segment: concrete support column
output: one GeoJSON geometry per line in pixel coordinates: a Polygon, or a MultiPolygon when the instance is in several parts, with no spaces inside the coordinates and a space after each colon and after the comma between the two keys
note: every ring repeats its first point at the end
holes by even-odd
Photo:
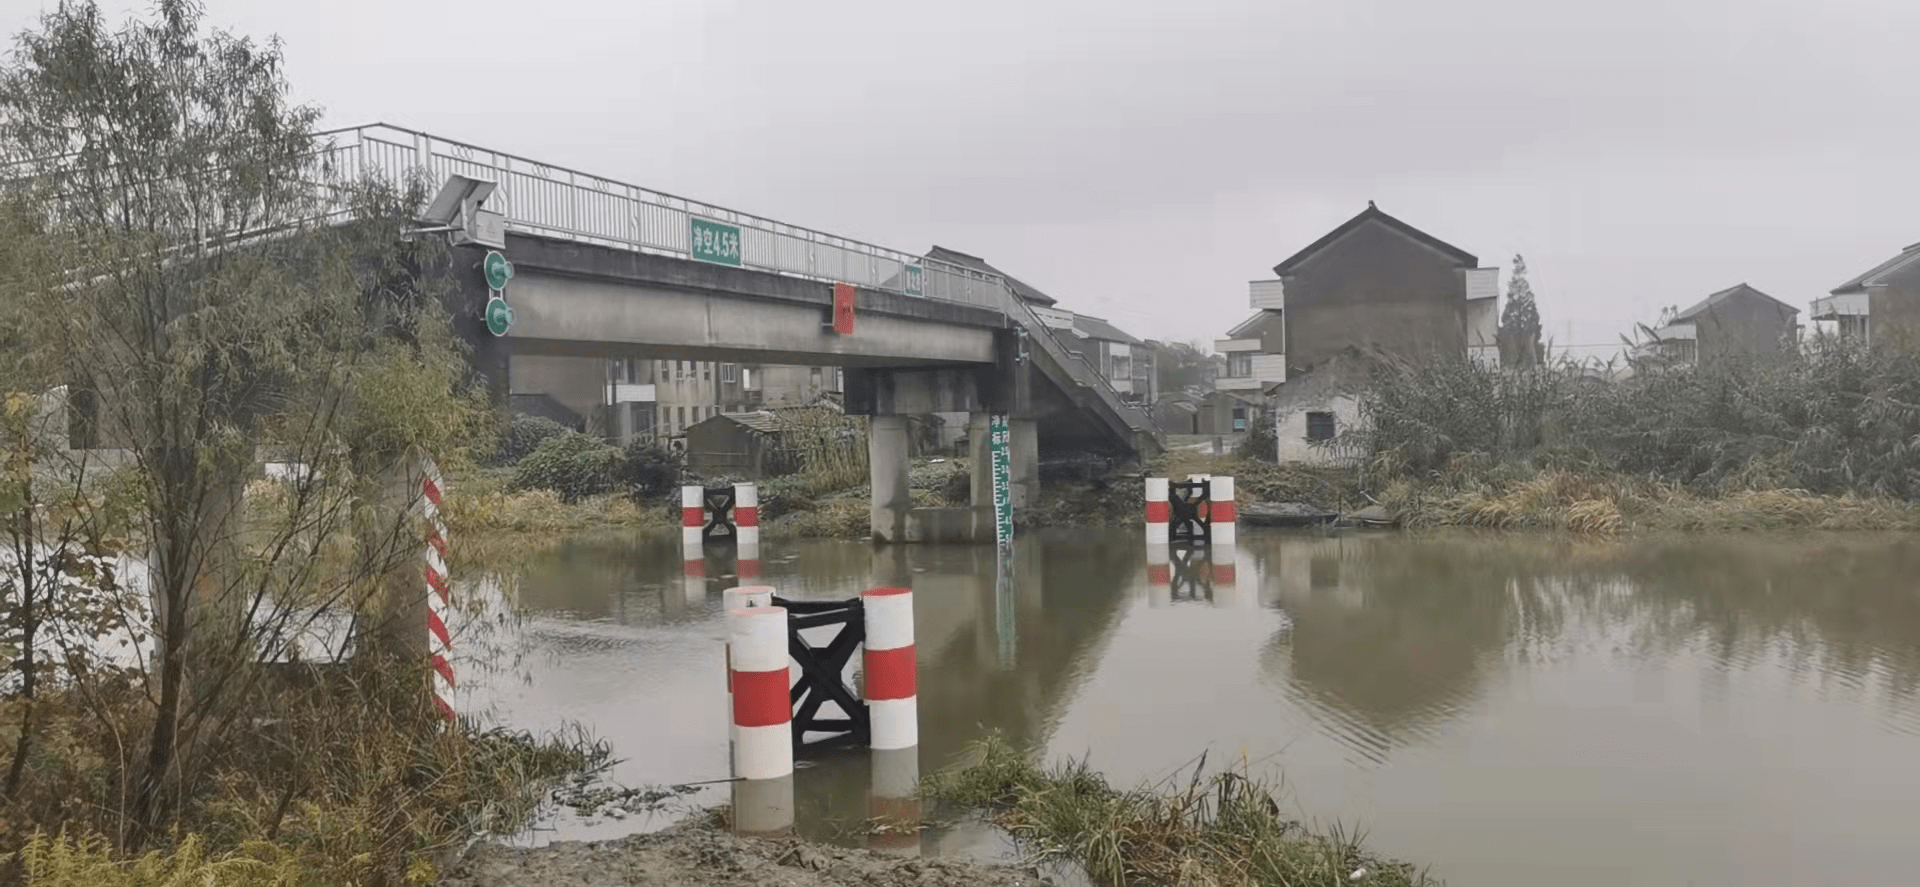
{"type": "Polygon", "coordinates": [[[908,514],[912,507],[909,482],[910,459],[908,421],[905,416],[874,416],[869,419],[868,435],[871,490],[871,531],[874,542],[902,543],[906,541],[906,527],[908,514]]]}

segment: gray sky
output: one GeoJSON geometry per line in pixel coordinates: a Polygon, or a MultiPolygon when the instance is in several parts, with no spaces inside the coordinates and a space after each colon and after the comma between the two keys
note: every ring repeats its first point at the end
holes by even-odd
{"type": "MultiPolygon", "coordinates": [[[[1920,238],[1920,183],[1911,158],[1920,138],[1920,4],[1895,0],[1542,3],[1538,0],[1193,2],[715,2],[428,0],[208,0],[209,20],[239,32],[283,38],[296,96],[325,107],[329,124],[385,121],[913,252],[935,243],[980,255],[1085,313],[1105,316],[1140,336],[1211,339],[1248,314],[1246,283],[1375,200],[1385,210],[1504,269],[1523,252],[1550,337],[1568,343],[1611,342],[1633,322],[1743,280],[1804,310],[1809,300],[1920,238]]],[[[24,0],[0,14],[9,35],[55,0],[24,0]]],[[[136,3],[108,0],[116,17],[136,3]]]]}

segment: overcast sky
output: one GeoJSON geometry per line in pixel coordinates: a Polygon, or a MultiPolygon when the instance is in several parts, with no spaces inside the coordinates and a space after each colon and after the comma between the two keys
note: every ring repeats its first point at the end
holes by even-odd
{"type": "MultiPolygon", "coordinates": [[[[1798,307],[1919,238],[1920,5],[1906,0],[1626,0],[1565,4],[1527,0],[1269,0],[1265,2],[975,2],[515,0],[208,0],[208,20],[241,33],[282,38],[297,98],[325,107],[330,125],[385,121],[916,253],[935,243],[979,255],[1085,313],[1105,316],[1140,336],[1211,339],[1248,314],[1246,283],[1375,200],[1382,209],[1505,270],[1524,253],[1549,335],[1565,343],[1611,342],[1632,323],[1743,280],[1798,307]]],[[[0,15],[10,35],[55,0],[15,0],[0,15]]],[[[147,4],[109,0],[116,17],[147,4]]]]}

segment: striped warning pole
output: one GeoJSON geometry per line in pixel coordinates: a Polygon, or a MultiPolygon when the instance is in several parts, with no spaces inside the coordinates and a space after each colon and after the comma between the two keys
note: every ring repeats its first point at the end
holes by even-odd
{"type": "Polygon", "coordinates": [[[751,608],[771,607],[775,589],[769,586],[739,586],[723,590],[723,617],[727,627],[727,639],[723,643],[727,672],[727,703],[729,738],[730,743],[734,742],[733,696],[732,675],[733,663],[731,641],[731,626],[734,611],[751,608]]]}
{"type": "Polygon", "coordinates": [[[771,780],[792,775],[794,764],[789,667],[788,615],[785,608],[769,606],[730,609],[727,625],[730,648],[729,670],[734,730],[733,776],[747,780],[771,780]]]}
{"type": "Polygon", "coordinates": [[[757,499],[757,484],[750,482],[742,482],[734,484],[735,500],[733,510],[733,520],[738,542],[743,543],[751,542],[757,545],[759,538],[759,519],[757,499]]]}
{"type": "Polygon", "coordinates": [[[922,853],[921,829],[922,809],[919,794],[919,748],[912,747],[899,749],[870,749],[870,783],[868,792],[869,846],[872,850],[895,855],[918,856],[922,853]]]}
{"type": "Polygon", "coordinates": [[[426,538],[424,575],[429,605],[427,614],[432,675],[431,700],[438,714],[450,722],[456,718],[452,704],[455,681],[451,662],[451,641],[448,623],[450,604],[449,575],[446,561],[449,550],[448,532],[440,516],[443,500],[444,480],[433,460],[423,456],[422,464],[421,499],[426,538]]]}
{"type": "Polygon", "coordinates": [[[681,490],[682,508],[683,546],[697,546],[702,543],[705,524],[704,488],[699,486],[683,486],[681,490]]]}
{"type": "Polygon", "coordinates": [[[1210,514],[1210,541],[1217,545],[1234,545],[1237,541],[1237,516],[1235,500],[1234,478],[1230,476],[1213,476],[1209,478],[1210,514]]]}
{"type": "Polygon", "coordinates": [[[917,670],[915,657],[912,590],[907,588],[877,588],[862,593],[865,633],[862,667],[865,700],[869,708],[870,748],[878,750],[911,748],[918,745],[917,712],[917,670]]]}
{"type": "Polygon", "coordinates": [[[1169,480],[1165,478],[1145,478],[1145,538],[1149,546],[1157,544],[1163,546],[1169,543],[1170,506],[1169,501],[1169,480]]]}

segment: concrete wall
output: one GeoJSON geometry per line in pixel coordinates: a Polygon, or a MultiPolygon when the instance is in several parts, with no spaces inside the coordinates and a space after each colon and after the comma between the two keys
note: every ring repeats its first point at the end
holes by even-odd
{"type": "Polygon", "coordinates": [[[606,419],[607,363],[605,359],[514,354],[509,359],[509,377],[512,395],[546,394],[585,419],[589,428],[601,428],[606,419]]]}
{"type": "Polygon", "coordinates": [[[1704,360],[1719,356],[1742,354],[1779,354],[1787,349],[1787,340],[1796,322],[1797,314],[1775,301],[1758,294],[1743,290],[1716,303],[1694,319],[1699,357],[1704,360]]]}
{"type": "Polygon", "coordinates": [[[1330,412],[1334,414],[1336,435],[1345,433],[1355,427],[1361,418],[1357,399],[1347,394],[1329,394],[1321,397],[1295,403],[1275,410],[1277,457],[1280,462],[1300,462],[1319,465],[1344,464],[1348,461],[1336,446],[1308,440],[1308,412],[1330,412]]]}
{"type": "Polygon", "coordinates": [[[1374,347],[1388,352],[1410,356],[1435,352],[1465,354],[1465,282],[1462,269],[1454,260],[1374,220],[1360,226],[1294,268],[1285,279],[1285,351],[1290,369],[1314,367],[1350,347],[1374,347]]]}
{"type": "Polygon", "coordinates": [[[1869,342],[1876,347],[1892,347],[1920,351],[1920,262],[1887,276],[1885,285],[1868,288],[1869,342]]]}

